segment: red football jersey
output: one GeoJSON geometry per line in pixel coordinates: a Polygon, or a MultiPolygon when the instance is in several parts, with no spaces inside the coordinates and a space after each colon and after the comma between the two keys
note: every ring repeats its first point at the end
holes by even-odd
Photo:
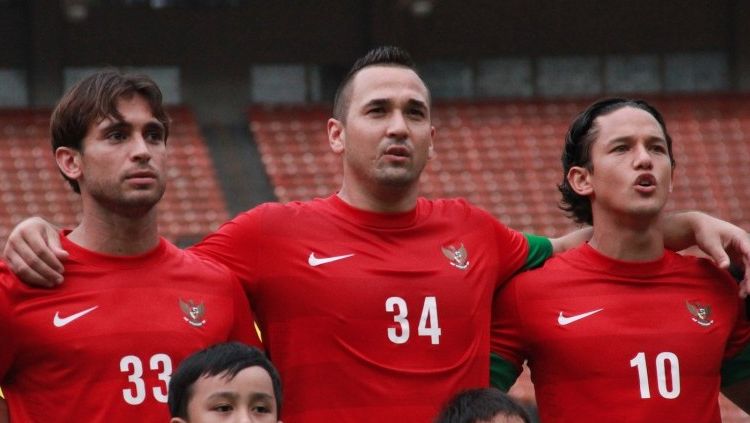
{"type": "Polygon", "coordinates": [[[661,260],[643,263],[624,262],[605,257],[586,244],[575,249],[549,259],[542,268],[521,274],[499,292],[494,306],[492,332],[492,352],[519,367],[527,358],[535,388],[541,420],[547,422],[720,422],[718,402],[721,366],[724,360],[739,353],[750,342],[750,329],[737,294],[737,285],[728,274],[707,261],[666,251],[661,260]]]}
{"type": "Polygon", "coordinates": [[[215,258],[235,271],[242,279],[261,328],[266,349],[282,376],[285,396],[283,420],[288,423],[340,422],[431,422],[443,402],[461,388],[485,386],[489,383],[489,329],[492,294],[497,285],[522,268],[527,258],[528,243],[522,234],[509,230],[489,214],[461,200],[420,200],[413,211],[396,214],[381,214],[355,209],[334,196],[303,203],[267,204],[240,215],[195,247],[198,252],[215,258]]]}
{"type": "Polygon", "coordinates": [[[79,247],[62,236],[63,247],[71,254],[66,264],[65,283],[56,289],[33,288],[20,283],[4,264],[0,265],[0,297],[6,297],[0,325],[3,352],[0,356],[0,384],[8,402],[11,420],[22,422],[117,422],[168,422],[167,389],[170,376],[182,359],[194,351],[216,343],[235,340],[259,346],[247,300],[238,282],[227,269],[178,249],[163,239],[152,252],[133,257],[115,257],[98,254],[79,247]]]}

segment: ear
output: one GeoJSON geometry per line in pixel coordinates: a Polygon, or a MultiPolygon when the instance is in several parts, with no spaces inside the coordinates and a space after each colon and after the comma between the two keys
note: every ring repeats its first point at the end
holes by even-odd
{"type": "Polygon", "coordinates": [[[436,152],[434,150],[434,145],[433,143],[436,132],[435,126],[431,126],[430,135],[430,140],[428,150],[428,155],[426,159],[431,160],[436,156],[436,152]]]}
{"type": "Polygon", "coordinates": [[[81,152],[77,150],[67,147],[58,147],[55,151],[55,158],[58,166],[62,173],[69,178],[77,181],[82,175],[81,152]]]}
{"type": "Polygon", "coordinates": [[[568,171],[567,180],[573,190],[578,194],[582,196],[590,196],[593,192],[593,188],[591,180],[591,172],[584,167],[574,166],[568,171]]]}
{"type": "Polygon", "coordinates": [[[329,144],[334,153],[339,154],[343,153],[345,149],[345,128],[343,122],[333,118],[330,118],[327,123],[327,128],[329,144]]]}

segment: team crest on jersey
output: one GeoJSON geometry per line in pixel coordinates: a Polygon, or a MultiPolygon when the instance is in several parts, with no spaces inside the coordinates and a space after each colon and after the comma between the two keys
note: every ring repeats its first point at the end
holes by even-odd
{"type": "Polygon", "coordinates": [[[688,310],[692,316],[692,320],[698,324],[705,327],[712,325],[715,321],[711,317],[711,307],[697,302],[692,302],[686,301],[686,306],[688,310]]]}
{"type": "Polygon", "coordinates": [[[442,251],[445,256],[449,261],[451,265],[461,270],[467,269],[470,264],[468,260],[468,254],[463,244],[462,243],[458,249],[452,245],[445,247],[441,247],[442,251]]]}
{"type": "Polygon", "coordinates": [[[205,312],[205,306],[202,302],[196,305],[193,300],[189,300],[186,302],[181,299],[180,298],[179,303],[180,307],[184,315],[184,320],[189,324],[196,327],[201,327],[207,322],[204,318],[205,312]]]}

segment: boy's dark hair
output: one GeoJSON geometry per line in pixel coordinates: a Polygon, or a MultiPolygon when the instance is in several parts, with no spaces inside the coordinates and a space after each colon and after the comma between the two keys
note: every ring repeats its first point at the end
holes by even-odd
{"type": "Polygon", "coordinates": [[[513,400],[510,396],[495,388],[482,388],[480,389],[472,389],[464,391],[456,395],[448,402],[434,422],[435,423],[476,423],[482,421],[488,421],[498,415],[509,416],[517,416],[521,418],[524,423],[530,423],[530,418],[525,409],[513,400]]]}
{"type": "Polygon", "coordinates": [[[584,167],[590,171],[594,171],[591,159],[591,148],[599,129],[594,125],[597,118],[623,108],[628,107],[644,110],[653,116],[659,124],[664,134],[672,167],[676,166],[672,149],[672,140],[668,133],[664,119],[658,110],[643,100],[638,100],[622,98],[610,98],[597,101],[575,118],[568,131],[562,155],[563,174],[562,183],[557,186],[562,195],[560,206],[573,220],[579,223],[593,224],[593,218],[590,199],[575,192],[567,180],[568,171],[573,167],[584,167]]]}
{"type": "Polygon", "coordinates": [[[391,46],[381,46],[371,50],[364,56],[356,60],[354,64],[342,81],[338,87],[334,98],[333,117],[338,120],[345,122],[346,116],[351,100],[352,82],[357,73],[361,70],[367,67],[379,65],[384,66],[395,66],[410,69],[419,75],[415,64],[408,52],[399,47],[391,46]]]}
{"type": "Polygon", "coordinates": [[[282,390],[280,376],[275,368],[262,351],[238,342],[230,342],[215,345],[197,352],[183,360],[169,382],[168,403],[171,417],[188,418],[187,413],[188,404],[193,394],[193,385],[200,377],[211,377],[219,375],[232,379],[241,371],[249,367],[258,366],[267,371],[271,378],[273,386],[278,416],[281,416],[282,396],[282,390]]]}
{"type": "MultiPolygon", "coordinates": [[[[162,94],[159,88],[153,80],[147,76],[123,74],[115,69],[97,72],[78,82],[60,99],[52,114],[50,126],[52,148],[53,152],[59,147],[68,147],[78,151],[82,151],[82,142],[92,123],[105,118],[123,119],[117,109],[117,101],[122,98],[128,99],[137,94],[141,96],[148,102],[152,114],[164,127],[164,140],[169,136],[169,119],[162,103],[162,94]]],[[[77,182],[62,174],[76,193],[80,193],[80,188],[77,182]]]]}

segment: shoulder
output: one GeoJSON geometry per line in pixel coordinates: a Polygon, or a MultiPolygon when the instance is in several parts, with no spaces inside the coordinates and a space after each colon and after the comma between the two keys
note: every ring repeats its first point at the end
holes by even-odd
{"type": "Polygon", "coordinates": [[[512,283],[522,283],[527,280],[533,280],[538,281],[543,280],[549,282],[566,278],[570,280],[573,272],[585,272],[588,267],[579,250],[580,246],[561,253],[556,254],[548,258],[540,267],[520,272],[513,277],[512,283]]]}
{"type": "Polygon", "coordinates": [[[449,219],[467,218],[474,219],[491,223],[501,224],[499,220],[485,210],[477,206],[462,198],[438,199],[428,199],[420,197],[418,201],[419,207],[430,212],[434,216],[440,216],[449,219]]]}
{"type": "Polygon", "coordinates": [[[671,251],[666,252],[670,260],[670,267],[674,272],[678,273],[677,277],[682,277],[700,283],[707,283],[704,281],[715,281],[720,282],[718,286],[722,286],[735,294],[737,289],[737,283],[733,278],[729,272],[716,266],[714,262],[707,258],[679,254],[671,251]]]}
{"type": "Polygon", "coordinates": [[[266,223],[277,221],[289,223],[285,219],[294,218],[301,216],[307,216],[311,213],[317,212],[326,206],[324,199],[317,199],[309,201],[296,201],[287,203],[271,202],[261,204],[251,209],[239,214],[228,223],[238,224],[250,224],[262,221],[266,223]]]}
{"type": "Polygon", "coordinates": [[[203,282],[210,281],[214,283],[224,283],[228,284],[235,281],[235,277],[229,268],[218,262],[204,256],[193,250],[181,250],[169,242],[164,261],[184,275],[190,275],[190,279],[203,282]]]}

